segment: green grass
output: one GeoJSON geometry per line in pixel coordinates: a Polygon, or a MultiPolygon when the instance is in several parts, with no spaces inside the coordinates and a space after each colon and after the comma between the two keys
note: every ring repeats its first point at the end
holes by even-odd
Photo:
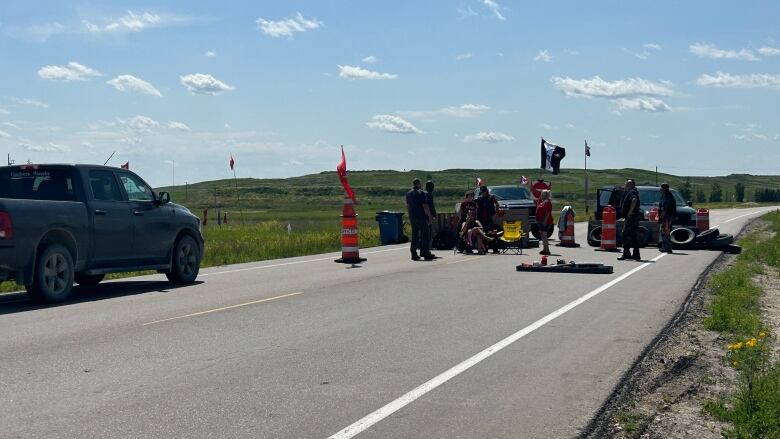
{"type": "Polygon", "coordinates": [[[737,259],[735,265],[713,277],[710,285],[715,295],[709,314],[704,320],[705,326],[722,333],[733,341],[728,347],[725,358],[729,365],[739,372],[735,391],[705,405],[705,410],[720,420],[730,422],[734,427],[724,430],[723,436],[727,438],[780,438],[780,362],[771,363],[770,344],[775,340],[760,319],[760,298],[766,292],[753,282],[753,277],[770,267],[780,268],[780,214],[770,213],[761,218],[769,222],[769,232],[774,233],[770,238],[758,231],[739,241],[743,246],[743,252],[737,259]]]}

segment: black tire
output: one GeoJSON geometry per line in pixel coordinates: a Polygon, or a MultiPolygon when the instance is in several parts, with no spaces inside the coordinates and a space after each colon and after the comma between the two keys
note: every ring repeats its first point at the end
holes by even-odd
{"type": "Polygon", "coordinates": [[[681,247],[689,245],[695,240],[695,233],[690,229],[681,227],[672,230],[670,238],[672,242],[675,246],[681,247]]]}
{"type": "Polygon", "coordinates": [[[729,244],[719,249],[721,250],[728,253],[733,254],[741,254],[742,250],[742,247],[737,245],[729,244]]]}
{"type": "Polygon", "coordinates": [[[171,271],[165,275],[172,284],[189,284],[194,282],[198,275],[201,259],[201,255],[200,248],[194,238],[188,235],[183,235],[176,243],[173,250],[171,271]]]}
{"type": "Polygon", "coordinates": [[[721,249],[722,248],[732,244],[734,241],[733,235],[729,234],[720,234],[718,237],[712,240],[707,244],[709,248],[721,249]]]}
{"type": "Polygon", "coordinates": [[[33,301],[41,303],[54,303],[66,300],[70,296],[74,279],[74,266],[71,254],[67,248],[58,244],[52,244],[42,250],[36,261],[33,284],[26,286],[27,293],[33,301]]]}
{"type": "Polygon", "coordinates": [[[602,226],[596,226],[589,231],[587,240],[589,245],[593,247],[600,247],[601,243],[602,231],[602,226]]]}
{"type": "MultiPolygon", "coordinates": [[[[541,237],[539,233],[539,227],[538,223],[534,223],[530,225],[530,230],[533,237],[537,239],[537,240],[542,238],[541,237]]],[[[548,235],[547,233],[548,239],[552,238],[554,230],[554,224],[552,224],[548,226],[548,235]]]]}
{"type": "Polygon", "coordinates": [[[715,239],[721,234],[718,228],[713,228],[700,233],[694,240],[698,243],[707,243],[715,239]]]}
{"type": "Polygon", "coordinates": [[[81,273],[76,273],[74,277],[76,283],[83,286],[93,286],[97,285],[104,279],[105,275],[103,274],[92,275],[88,275],[81,273]]]}

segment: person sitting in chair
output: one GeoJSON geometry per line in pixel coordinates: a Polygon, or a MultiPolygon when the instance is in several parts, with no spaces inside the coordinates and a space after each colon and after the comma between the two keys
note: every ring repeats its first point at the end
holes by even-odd
{"type": "Polygon", "coordinates": [[[477,248],[477,254],[486,254],[488,249],[487,244],[494,241],[494,238],[487,236],[480,221],[476,217],[476,212],[473,210],[468,210],[466,219],[462,225],[460,233],[463,240],[467,243],[468,253],[471,253],[471,249],[477,248]]]}

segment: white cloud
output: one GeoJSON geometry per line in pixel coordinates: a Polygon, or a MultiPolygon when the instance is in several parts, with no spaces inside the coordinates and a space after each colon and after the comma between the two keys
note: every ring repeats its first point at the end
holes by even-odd
{"type": "Polygon", "coordinates": [[[457,54],[455,57],[456,60],[462,60],[471,59],[473,56],[473,54],[469,52],[465,53],[457,54]]]}
{"type": "Polygon", "coordinates": [[[149,117],[141,115],[137,115],[127,119],[117,119],[117,122],[121,125],[128,128],[133,131],[140,133],[146,134],[150,133],[153,129],[160,126],[160,123],[149,117]]]}
{"type": "Polygon", "coordinates": [[[380,80],[393,79],[397,78],[397,74],[383,73],[368,70],[357,66],[341,65],[337,65],[340,70],[339,76],[343,78],[352,80],[359,79],[376,79],[380,80]]]}
{"type": "Polygon", "coordinates": [[[399,114],[410,117],[427,118],[439,115],[464,118],[475,117],[480,115],[491,109],[491,107],[480,104],[471,104],[467,103],[457,107],[453,106],[446,107],[436,110],[408,111],[400,111],[399,114]]]}
{"type": "Polygon", "coordinates": [[[18,104],[32,106],[40,108],[47,108],[50,106],[46,103],[41,101],[27,98],[18,98],[12,97],[11,101],[18,104]]]}
{"type": "Polygon", "coordinates": [[[300,166],[304,165],[304,163],[298,160],[294,159],[291,159],[282,163],[283,166],[300,166]]]}
{"type": "Polygon", "coordinates": [[[20,143],[19,141],[18,146],[28,151],[33,152],[42,152],[59,153],[71,151],[69,147],[50,142],[43,144],[36,144],[31,142],[27,139],[20,138],[20,143]]]}
{"type": "Polygon", "coordinates": [[[115,19],[109,20],[109,22],[102,27],[86,20],[81,21],[84,27],[89,33],[114,32],[138,32],[148,28],[159,27],[163,21],[159,15],[148,12],[137,14],[128,10],[126,15],[115,19]]]}
{"type": "Polygon", "coordinates": [[[367,126],[371,128],[390,133],[407,134],[419,134],[423,132],[409,122],[398,116],[392,115],[374,115],[371,122],[366,123],[367,126]]]}
{"type": "Polygon", "coordinates": [[[763,55],[764,56],[780,56],[780,48],[767,47],[765,46],[758,49],[759,54],[763,55]]]}
{"type": "Polygon", "coordinates": [[[546,130],[551,130],[555,128],[551,125],[546,123],[540,123],[540,127],[546,130]]]}
{"type": "Polygon", "coordinates": [[[549,54],[548,50],[542,50],[544,51],[540,51],[534,59],[534,61],[538,61],[549,62],[552,60],[552,56],[549,54]]]}
{"type": "Polygon", "coordinates": [[[571,123],[568,123],[564,126],[568,129],[574,129],[575,127],[575,125],[571,123]]]}
{"type": "Polygon", "coordinates": [[[368,56],[362,59],[362,62],[369,64],[373,64],[377,62],[377,58],[375,56],[371,55],[372,56],[368,56]]]}
{"type": "Polygon", "coordinates": [[[11,135],[4,131],[0,130],[0,138],[7,138],[11,137],[11,135]]]}
{"type": "Polygon", "coordinates": [[[645,43],[647,44],[643,44],[643,47],[647,49],[650,49],[660,51],[662,50],[662,48],[659,44],[653,43],[645,43]]]}
{"type": "Polygon", "coordinates": [[[699,43],[698,42],[689,46],[690,52],[702,58],[721,59],[734,59],[752,61],[759,61],[759,59],[752,51],[745,49],[741,49],[738,51],[721,49],[716,46],[711,44],[699,43]]]}
{"type": "Polygon", "coordinates": [[[498,132],[494,132],[479,132],[473,135],[469,135],[465,136],[463,141],[467,142],[495,143],[508,142],[515,140],[513,136],[498,132]]]}
{"type": "Polygon", "coordinates": [[[615,101],[619,110],[632,110],[650,112],[659,112],[670,111],[671,109],[665,102],[660,99],[652,97],[638,97],[634,98],[617,98],[615,101]]]}
{"type": "Polygon", "coordinates": [[[505,18],[501,12],[503,8],[494,0],[483,0],[483,4],[488,7],[492,11],[494,16],[498,19],[501,20],[505,20],[505,18]]]}
{"type": "Polygon", "coordinates": [[[173,129],[184,131],[190,131],[190,127],[185,124],[181,122],[174,121],[170,121],[167,126],[168,128],[173,129]]]}
{"type": "Polygon", "coordinates": [[[216,52],[214,51],[206,51],[203,56],[208,58],[212,58],[217,56],[216,52]]]}
{"type": "Polygon", "coordinates": [[[9,122],[3,122],[3,125],[7,126],[16,130],[21,130],[21,128],[17,125],[13,123],[9,122]]]}
{"type": "Polygon", "coordinates": [[[55,81],[61,81],[65,82],[74,81],[84,81],[90,78],[90,77],[101,76],[101,73],[95,70],[85,66],[77,62],[72,61],[66,66],[62,66],[48,65],[41,68],[37,71],[38,76],[44,79],[55,81]]]}
{"type": "Polygon", "coordinates": [[[133,91],[148,94],[153,96],[162,97],[162,94],[150,83],[131,75],[121,75],[106,82],[111,85],[116,89],[120,91],[133,91]]]}
{"type": "Polygon", "coordinates": [[[637,58],[641,60],[645,60],[649,58],[650,54],[650,52],[646,50],[642,52],[635,52],[626,48],[621,49],[627,53],[628,53],[637,58]]]}
{"type": "Polygon", "coordinates": [[[780,74],[758,74],[732,75],[727,73],[717,72],[715,75],[703,74],[696,80],[696,84],[700,86],[710,87],[731,88],[761,88],[780,89],[780,74]]]}
{"type": "Polygon", "coordinates": [[[775,134],[774,139],[776,141],[780,141],[780,134],[775,134]]]}
{"type": "Polygon", "coordinates": [[[283,37],[292,38],[295,32],[303,32],[320,28],[324,24],[315,18],[307,19],[299,12],[294,18],[286,18],[278,21],[266,20],[261,17],[256,20],[257,27],[266,35],[274,38],[283,37]]]}
{"type": "Polygon", "coordinates": [[[230,124],[226,123],[224,123],[223,127],[226,129],[232,129],[232,126],[230,124]]]}
{"type": "Polygon", "coordinates": [[[182,84],[193,94],[207,95],[218,95],[224,92],[235,90],[235,87],[228,85],[208,74],[195,73],[179,77],[182,84]]]}
{"type": "Polygon", "coordinates": [[[565,95],[570,96],[610,98],[631,97],[639,95],[646,95],[669,96],[674,94],[669,82],[655,82],[639,78],[629,78],[624,80],[606,81],[598,76],[595,76],[589,79],[579,79],[556,77],[551,78],[554,87],[562,91],[565,95]]]}
{"type": "Polygon", "coordinates": [[[458,12],[459,19],[464,19],[468,17],[478,16],[478,13],[473,10],[470,6],[466,6],[468,7],[459,7],[457,10],[457,14],[458,12]]]}

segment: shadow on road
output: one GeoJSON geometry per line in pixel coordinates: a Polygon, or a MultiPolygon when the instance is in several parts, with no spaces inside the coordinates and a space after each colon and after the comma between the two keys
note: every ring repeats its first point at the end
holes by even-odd
{"type": "Polygon", "coordinates": [[[180,288],[204,283],[199,281],[189,285],[173,285],[166,281],[119,281],[105,283],[94,286],[74,286],[70,298],[64,302],[53,304],[38,304],[29,299],[26,293],[22,292],[4,295],[0,297],[0,315],[10,314],[82,303],[155,292],[165,293],[180,288]]]}

